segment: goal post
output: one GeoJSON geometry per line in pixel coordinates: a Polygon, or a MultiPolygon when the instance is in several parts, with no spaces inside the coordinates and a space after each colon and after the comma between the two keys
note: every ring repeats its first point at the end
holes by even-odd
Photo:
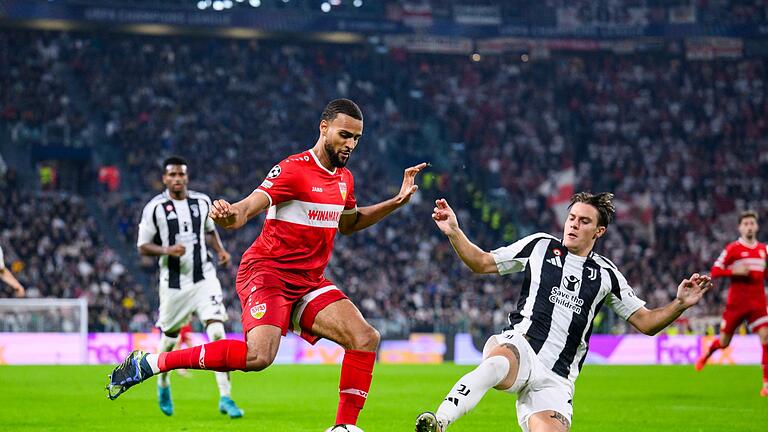
{"type": "Polygon", "coordinates": [[[86,298],[67,299],[45,298],[21,298],[17,299],[3,298],[0,302],[0,336],[5,344],[13,347],[12,353],[30,358],[26,361],[34,360],[34,356],[42,356],[37,360],[42,363],[69,363],[73,361],[83,364],[88,363],[88,304],[86,298]],[[67,353],[58,352],[53,341],[63,334],[68,341],[76,343],[76,347],[68,346],[67,353]]]}

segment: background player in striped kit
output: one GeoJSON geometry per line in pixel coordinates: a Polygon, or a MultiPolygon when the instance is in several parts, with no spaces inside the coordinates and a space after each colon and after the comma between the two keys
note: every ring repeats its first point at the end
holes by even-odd
{"type": "MultiPolygon", "coordinates": [[[[180,329],[188,321],[190,314],[195,313],[205,326],[210,341],[225,339],[224,321],[228,318],[222,300],[221,286],[216,274],[216,270],[207,253],[207,244],[211,245],[218,257],[218,265],[228,265],[232,257],[224,248],[212,220],[208,216],[212,201],[207,195],[187,189],[188,181],[187,162],[181,157],[170,157],[163,162],[163,182],[167,189],[154,197],[144,208],[139,228],[137,247],[141,255],[159,257],[160,278],[159,285],[160,307],[157,325],[162,333],[159,348],[160,353],[173,350],[177,343],[180,329]]],[[[219,410],[233,418],[242,417],[243,411],[239,409],[231,398],[231,382],[228,372],[216,372],[215,375],[220,394],[219,410]]],[[[174,414],[168,373],[158,374],[158,401],[161,411],[169,416],[174,414]]]]}
{"type": "Polygon", "coordinates": [[[676,298],[666,306],[651,310],[647,309],[612,262],[593,252],[596,240],[604,235],[615,213],[611,193],[592,194],[584,192],[572,196],[562,240],[543,233],[533,234],[505,247],[489,252],[483,251],[469,240],[459,227],[456,216],[445,200],[438,200],[432,216],[438,227],[449,239],[459,257],[473,272],[506,274],[525,271],[525,277],[517,309],[509,315],[510,326],[501,333],[490,337],[483,350],[483,360],[478,367],[457,381],[435,414],[426,411],[417,418],[416,432],[440,432],[474,407],[490,388],[518,394],[517,407],[518,422],[525,432],[568,431],[572,420],[574,384],[585,359],[595,314],[605,302],[621,317],[645,334],[653,335],[671,323],[689,307],[697,303],[711,285],[709,277],[695,274],[679,283],[676,298]]]}
{"type": "Polygon", "coordinates": [[[703,369],[707,361],[714,352],[729,346],[734,333],[742,322],[746,322],[750,330],[758,334],[762,348],[762,360],[763,384],[759,394],[764,397],[768,397],[768,312],[766,308],[765,281],[768,277],[766,266],[768,258],[768,247],[757,240],[758,224],[758,214],[752,210],[740,213],[738,230],[741,237],[726,246],[711,269],[712,278],[730,278],[730,283],[727,301],[720,329],[720,336],[715,339],[695,364],[696,371],[703,369]]]}

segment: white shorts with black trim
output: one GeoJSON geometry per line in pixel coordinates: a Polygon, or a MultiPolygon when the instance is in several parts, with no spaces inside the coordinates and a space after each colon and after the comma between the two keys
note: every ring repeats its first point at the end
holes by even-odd
{"type": "Polygon", "coordinates": [[[189,286],[183,286],[179,289],[174,289],[161,285],[159,289],[160,306],[158,319],[155,325],[163,332],[173,332],[180,329],[188,320],[191,314],[195,313],[201,322],[212,321],[227,321],[227,315],[223,300],[222,290],[218,278],[214,276],[200,281],[189,286]]]}
{"type": "Polygon", "coordinates": [[[520,354],[520,364],[516,381],[506,392],[519,395],[516,404],[518,421],[522,430],[528,432],[528,420],[533,414],[544,411],[553,410],[565,416],[569,423],[572,424],[573,410],[572,402],[574,391],[574,386],[572,382],[556,374],[542,363],[525,337],[521,334],[511,331],[507,331],[491,336],[486,343],[483,350],[483,359],[487,358],[491,350],[498,345],[507,344],[515,345],[520,354]]]}

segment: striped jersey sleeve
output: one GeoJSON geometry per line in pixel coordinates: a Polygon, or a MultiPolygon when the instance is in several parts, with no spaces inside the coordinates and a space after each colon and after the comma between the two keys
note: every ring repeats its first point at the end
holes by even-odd
{"type": "Polygon", "coordinates": [[[523,238],[507,246],[496,249],[491,252],[497,267],[499,274],[504,275],[519,272],[524,270],[534,248],[539,241],[546,240],[557,239],[549,234],[541,233],[536,233],[523,238]]]}
{"type": "Polygon", "coordinates": [[[609,275],[611,286],[611,290],[606,299],[606,304],[618,315],[626,321],[632,314],[645,305],[645,301],[638,298],[624,276],[616,268],[608,268],[607,271],[609,275]]]}

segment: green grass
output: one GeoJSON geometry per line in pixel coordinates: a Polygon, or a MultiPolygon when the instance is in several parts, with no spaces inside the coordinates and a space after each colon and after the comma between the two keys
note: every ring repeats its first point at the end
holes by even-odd
{"type": "MultiPolygon", "coordinates": [[[[339,368],[335,366],[277,366],[259,373],[233,373],[233,397],[247,413],[243,419],[231,420],[217,412],[218,396],[213,375],[207,372],[193,371],[189,378],[174,376],[172,382],[176,414],[167,418],[157,409],[154,379],[133,389],[115,401],[107,401],[103,388],[110,368],[94,366],[58,367],[0,366],[0,431],[250,431],[322,431],[334,421],[339,368]]],[[[759,398],[760,367],[710,366],[698,374],[690,367],[662,366],[624,367],[587,365],[576,385],[574,431],[768,431],[768,398],[759,398]]],[[[471,368],[448,364],[436,366],[409,366],[377,365],[372,391],[359,425],[368,432],[412,431],[414,418],[423,410],[434,410],[454,381],[471,368]]],[[[517,431],[514,396],[491,390],[474,411],[457,422],[449,431],[517,431]]]]}

